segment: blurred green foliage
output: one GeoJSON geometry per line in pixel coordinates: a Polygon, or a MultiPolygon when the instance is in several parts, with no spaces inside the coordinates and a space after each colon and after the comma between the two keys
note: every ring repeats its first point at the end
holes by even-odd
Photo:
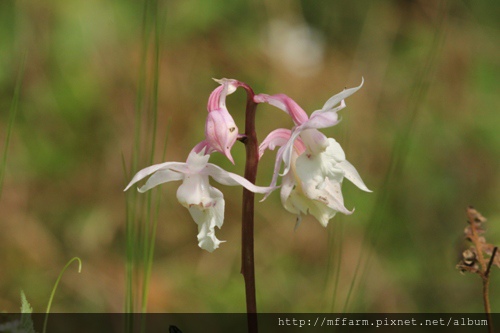
{"type": "MultiPolygon", "coordinates": [[[[500,246],[500,149],[498,80],[500,76],[498,7],[494,1],[322,1],[264,0],[208,1],[198,0],[158,1],[158,8],[139,1],[61,1],[5,0],[0,3],[0,140],[4,141],[14,89],[23,54],[27,53],[25,73],[10,146],[0,213],[0,310],[15,312],[19,307],[19,288],[25,290],[35,311],[43,310],[60,269],[73,255],[81,258],[85,266],[81,274],[67,272],[54,301],[53,311],[95,312],[124,310],[125,206],[122,153],[128,162],[133,148],[134,111],[141,72],[141,55],[151,47],[151,34],[145,33],[144,10],[153,10],[160,19],[160,49],[158,137],[155,163],[160,162],[165,132],[170,125],[167,160],[184,160],[192,147],[203,138],[207,98],[216,85],[210,78],[228,77],[246,81],[256,92],[287,93],[309,112],[321,107],[328,97],[365,79],[365,86],[347,101],[340,124],[323,132],[341,142],[347,156],[374,193],[364,194],[346,181],[343,190],[347,208],[357,208],[353,216],[335,216],[326,230],[308,216],[294,232],[295,217],[283,210],[277,193],[256,206],[256,267],[259,310],[263,312],[305,312],[342,311],[354,278],[354,289],[346,310],[377,312],[482,312],[481,281],[475,276],[462,276],[455,268],[461,254],[466,207],[473,204],[488,220],[487,240],[500,246]],[[318,41],[301,50],[302,38],[282,45],[288,34],[271,39],[276,23],[307,30],[307,41],[318,41]],[[308,62],[314,51],[322,55],[315,63],[308,62]],[[355,269],[361,255],[360,270],[355,269]]],[[[239,273],[240,188],[222,188],[226,199],[225,225],[217,234],[227,242],[211,255],[196,247],[196,227],[186,210],[174,198],[177,184],[162,185],[162,202],[148,308],[154,312],[245,312],[243,280],[239,273]]],[[[274,128],[292,126],[285,114],[263,104],[258,110],[258,135],[261,140],[274,128]]],[[[242,175],[245,149],[239,144],[234,148],[235,166],[215,154],[211,161],[242,175]]],[[[239,91],[228,98],[228,106],[241,130],[243,126],[244,94],[239,91]]],[[[500,312],[500,272],[493,270],[491,288],[492,310],[500,312]]],[[[263,157],[257,182],[264,185],[270,181],[274,155],[263,157]]],[[[153,58],[147,51],[144,91],[151,95],[153,58]]],[[[144,151],[139,163],[141,168],[149,165],[144,151]]],[[[152,114],[144,112],[142,121],[146,125],[152,114]]],[[[142,145],[149,147],[146,132],[142,145]]]]}

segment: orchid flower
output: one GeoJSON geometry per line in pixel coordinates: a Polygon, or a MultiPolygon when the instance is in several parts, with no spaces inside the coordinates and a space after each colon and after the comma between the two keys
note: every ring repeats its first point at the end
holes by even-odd
{"type": "Polygon", "coordinates": [[[146,177],[152,175],[138,191],[142,193],[160,184],[179,180],[183,181],[177,191],[177,198],[180,203],[189,210],[192,217],[198,226],[198,246],[203,249],[212,252],[218,247],[222,241],[218,240],[215,235],[215,226],[221,228],[224,217],[224,200],[222,192],[209,184],[209,176],[221,184],[230,186],[241,185],[250,191],[257,193],[265,193],[271,190],[270,188],[256,186],[244,178],[208,162],[210,155],[205,155],[205,148],[198,152],[193,149],[189,155],[186,162],[167,162],[151,166],[141,170],[134,176],[124,191],[128,190],[132,185],[146,177]]]}
{"type": "MultiPolygon", "coordinates": [[[[335,125],[340,121],[337,112],[346,106],[344,100],[362,87],[364,80],[358,87],[347,89],[327,100],[322,109],[314,111],[309,118],[305,111],[294,101],[288,96],[283,94],[279,94],[271,96],[266,94],[259,94],[254,97],[254,102],[259,103],[266,102],[281,109],[290,115],[296,126],[292,130],[291,136],[284,146],[278,152],[274,173],[276,176],[279,170],[282,160],[285,164],[285,168],[283,175],[289,171],[293,146],[295,141],[299,135],[306,136],[314,141],[318,139],[323,140],[317,136],[318,131],[305,131],[311,129],[317,129],[330,127],[335,125]],[[336,108],[334,106],[340,103],[336,108]]],[[[309,141],[312,149],[316,149],[316,143],[309,141]]]]}
{"type": "Polygon", "coordinates": [[[223,78],[219,80],[213,79],[220,84],[210,95],[207,107],[208,113],[205,125],[205,140],[201,142],[194,148],[196,152],[200,152],[203,148],[209,154],[215,151],[222,153],[234,164],[234,161],[230,151],[238,137],[238,129],[226,106],[226,96],[233,93],[240,86],[245,84],[236,80],[223,78]]]}
{"type": "Polygon", "coordinates": [[[330,98],[321,109],[313,112],[309,118],[304,110],[294,101],[284,94],[273,95],[273,96],[262,94],[255,96],[254,101],[258,103],[266,102],[281,109],[290,115],[295,124],[292,130],[278,129],[271,132],[258,148],[261,156],[266,149],[273,149],[277,146],[281,146],[277,153],[274,172],[271,187],[276,185],[281,163],[285,164],[281,188],[281,198],[283,206],[289,211],[297,215],[300,223],[301,214],[312,214],[324,227],[337,212],[348,214],[353,213],[345,207],[341,191],[341,184],[344,177],[348,179],[363,191],[371,192],[363,182],[355,168],[345,158],[345,154],[340,145],[333,138],[328,138],[317,129],[335,126],[339,121],[337,112],[345,107],[344,99],[362,87],[363,81],[359,87],[348,89],[330,98]]]}

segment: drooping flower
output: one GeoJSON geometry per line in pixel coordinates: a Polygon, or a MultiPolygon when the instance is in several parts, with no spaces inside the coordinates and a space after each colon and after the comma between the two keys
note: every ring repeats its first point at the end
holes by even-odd
{"type": "Polygon", "coordinates": [[[205,150],[198,152],[192,150],[185,163],[179,162],[167,162],[151,166],[141,170],[135,175],[125,189],[126,192],[133,184],[148,176],[152,175],[138,191],[142,193],[160,184],[172,181],[183,180],[177,191],[177,198],[180,203],[189,210],[192,217],[198,226],[198,243],[199,247],[211,252],[218,248],[222,241],[218,240],[215,235],[215,226],[221,228],[224,217],[224,200],[222,192],[210,185],[209,176],[221,184],[230,186],[241,185],[254,193],[266,193],[272,188],[256,186],[241,176],[229,172],[215,165],[208,162],[210,155],[205,155],[205,150]]]}
{"type": "Polygon", "coordinates": [[[207,107],[208,113],[205,125],[205,140],[201,142],[195,147],[195,151],[200,152],[204,148],[207,154],[217,151],[223,154],[234,164],[234,161],[230,152],[231,149],[238,137],[238,129],[226,106],[226,96],[233,93],[240,86],[245,84],[236,80],[223,78],[219,80],[213,79],[220,84],[210,95],[207,107]]]}
{"type": "MultiPolygon", "coordinates": [[[[265,102],[277,107],[290,115],[296,126],[292,128],[291,136],[284,146],[278,151],[278,155],[276,159],[275,172],[276,176],[283,161],[285,164],[285,168],[283,175],[287,173],[290,167],[291,157],[293,145],[298,136],[305,136],[309,133],[308,137],[314,137],[318,131],[305,131],[309,129],[318,129],[330,127],[335,125],[340,121],[337,112],[346,106],[344,100],[362,87],[364,79],[360,85],[354,88],[346,89],[340,93],[331,97],[320,110],[315,110],[309,118],[306,112],[294,101],[286,95],[282,94],[272,95],[261,94],[255,95],[254,100],[257,104],[265,102]]],[[[316,149],[316,143],[309,141],[312,145],[311,149],[316,149]]]]}
{"type": "Polygon", "coordinates": [[[330,98],[320,110],[314,111],[310,118],[297,103],[287,96],[282,94],[270,96],[262,94],[254,96],[256,102],[266,102],[281,109],[290,115],[295,124],[292,130],[280,129],[271,132],[259,148],[261,156],[265,149],[273,149],[280,145],[276,158],[274,174],[271,186],[276,185],[281,163],[285,163],[285,169],[282,175],[281,198],[283,206],[289,211],[297,215],[300,222],[301,214],[312,214],[322,225],[326,226],[329,220],[338,212],[349,214],[353,213],[345,207],[341,190],[341,186],[344,176],[364,191],[370,192],[355,169],[345,158],[345,154],[340,145],[333,138],[328,138],[317,129],[333,126],[339,122],[337,112],[345,107],[344,99],[354,93],[362,86],[363,81],[359,87],[348,89],[330,98]]]}

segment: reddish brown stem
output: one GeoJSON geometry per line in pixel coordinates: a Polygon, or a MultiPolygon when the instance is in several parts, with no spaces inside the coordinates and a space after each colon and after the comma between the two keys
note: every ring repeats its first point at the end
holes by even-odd
{"type": "MultiPolygon", "coordinates": [[[[244,278],[245,284],[247,312],[248,328],[249,333],[258,333],[256,297],[254,261],[254,193],[244,188],[243,191],[242,214],[242,263],[241,272],[244,278]]],[[[247,99],[245,125],[245,140],[242,140],[246,148],[246,161],[244,177],[255,185],[259,158],[258,153],[258,143],[255,128],[255,116],[257,104],[253,101],[254,93],[250,86],[243,85],[247,93],[247,99]]]]}

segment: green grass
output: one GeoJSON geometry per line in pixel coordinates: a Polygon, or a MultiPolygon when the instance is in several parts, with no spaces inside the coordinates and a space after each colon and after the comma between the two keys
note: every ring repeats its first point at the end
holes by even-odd
{"type": "Polygon", "coordinates": [[[55,293],[64,273],[67,269],[74,261],[78,261],[79,266],[78,267],[78,272],[79,274],[81,272],[82,264],[81,258],[75,257],[70,260],[67,263],[61,271],[55,283],[50,296],[49,299],[46,310],[42,333],[46,332],[47,323],[55,293]]]}
{"type": "Polygon", "coordinates": [[[2,156],[2,160],[0,163],[0,201],[2,196],[4,180],[10,141],[16,118],[19,104],[21,88],[24,76],[26,62],[27,56],[27,52],[26,50],[21,60],[20,67],[18,73],[16,84],[9,112],[9,117],[6,134],[4,148],[2,156]]]}
{"type": "MultiPolygon", "coordinates": [[[[136,99],[135,117],[134,144],[130,165],[130,172],[126,172],[124,159],[124,171],[127,183],[139,169],[155,163],[157,133],[160,63],[160,51],[161,25],[164,15],[158,1],[148,1],[144,2],[142,28],[142,38],[141,61],[136,99]]],[[[126,195],[126,251],[127,255],[126,268],[126,291],[125,312],[130,313],[137,312],[146,313],[148,309],[149,282],[151,278],[161,198],[161,193],[159,189],[143,194],[138,194],[134,186],[126,195]]],[[[133,326],[133,316],[127,316],[126,331],[131,331],[133,326]]],[[[161,159],[165,160],[166,145],[168,134],[167,128],[163,153],[161,159]]],[[[145,330],[145,322],[141,321],[140,326],[145,330]]]]}

